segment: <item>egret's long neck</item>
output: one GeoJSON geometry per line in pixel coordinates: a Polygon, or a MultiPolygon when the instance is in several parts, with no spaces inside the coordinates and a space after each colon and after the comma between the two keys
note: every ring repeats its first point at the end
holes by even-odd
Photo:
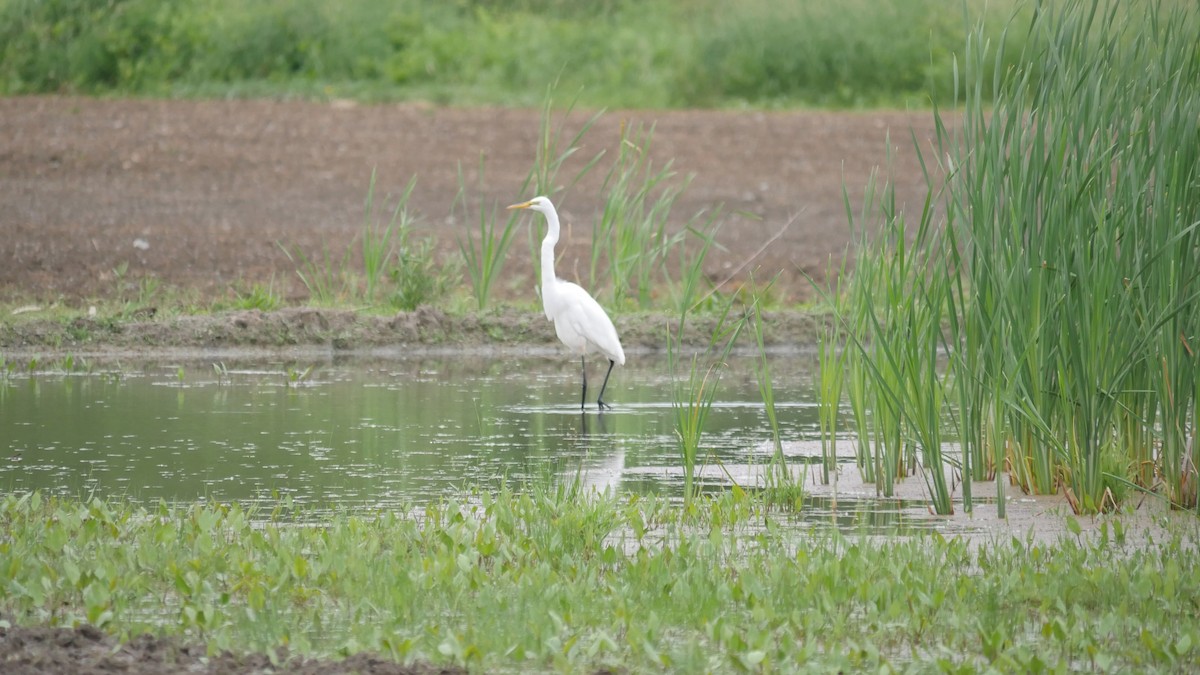
{"type": "Polygon", "coordinates": [[[552,284],[556,279],[554,268],[554,249],[559,239],[560,233],[560,226],[558,217],[555,212],[551,211],[545,214],[548,227],[547,233],[541,244],[541,277],[543,289],[552,284]]]}

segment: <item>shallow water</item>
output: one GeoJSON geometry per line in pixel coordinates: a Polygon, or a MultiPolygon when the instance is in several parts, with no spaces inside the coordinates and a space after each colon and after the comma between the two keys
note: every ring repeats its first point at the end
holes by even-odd
{"type": "MultiPolygon", "coordinates": [[[[57,368],[9,373],[0,385],[0,427],[5,442],[0,462],[0,490],[23,492],[35,489],[64,496],[132,499],[144,503],[214,500],[270,505],[285,497],[311,508],[375,509],[423,503],[462,488],[579,480],[594,489],[678,495],[682,492],[669,367],[663,357],[640,355],[614,372],[605,397],[614,409],[599,414],[594,403],[603,374],[598,358],[591,365],[588,409],[580,413],[578,363],[555,353],[535,356],[437,355],[418,357],[293,361],[222,361],[214,359],[114,364],[59,363],[57,368]]],[[[723,370],[703,441],[711,453],[701,482],[711,487],[756,480],[773,447],[751,357],[732,357],[723,370]]],[[[819,452],[811,354],[780,354],[771,359],[776,405],[789,459],[800,468],[819,452]]],[[[893,528],[921,527],[920,509],[899,500],[843,499],[834,510],[825,497],[812,497],[802,511],[806,516],[842,527],[893,528]]]]}

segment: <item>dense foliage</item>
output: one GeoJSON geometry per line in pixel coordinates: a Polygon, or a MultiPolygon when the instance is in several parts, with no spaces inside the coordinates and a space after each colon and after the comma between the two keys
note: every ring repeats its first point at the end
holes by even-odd
{"type": "MultiPolygon", "coordinates": [[[[1193,4],[1170,3],[1068,2],[1042,3],[1019,68],[1007,68],[985,36],[975,33],[964,58],[961,111],[937,112],[936,152],[925,153],[929,195],[923,212],[904,214],[888,192],[882,198],[883,235],[864,239],[850,293],[840,298],[850,343],[851,405],[857,411],[872,409],[873,417],[855,415],[863,474],[886,485],[918,467],[941,467],[944,461],[980,480],[995,477],[1000,494],[1009,478],[1027,493],[1065,493],[1080,513],[1107,510],[1139,491],[1159,492],[1180,508],[1198,509],[1197,426],[1200,421],[1200,94],[1200,15],[1193,4]],[[944,438],[957,434],[965,453],[960,460],[940,456],[944,438]]],[[[943,473],[926,472],[940,512],[951,508],[943,473]]]]}
{"type": "Polygon", "coordinates": [[[869,2],[802,1],[721,3],[710,0],[666,0],[575,3],[558,1],[286,0],[244,3],[233,0],[0,0],[0,93],[78,92],[148,95],[357,97],[371,99],[425,99],[453,103],[538,104],[552,82],[565,91],[581,91],[581,103],[594,106],[661,107],[756,105],[858,105],[914,103],[928,106],[930,84],[943,97],[950,92],[954,54],[962,50],[963,25],[987,13],[991,33],[998,36],[1014,4],[970,1],[950,6],[936,0],[869,2]]]}

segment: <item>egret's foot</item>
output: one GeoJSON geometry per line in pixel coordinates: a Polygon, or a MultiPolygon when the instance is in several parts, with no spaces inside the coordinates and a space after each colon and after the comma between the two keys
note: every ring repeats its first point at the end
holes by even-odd
{"type": "Polygon", "coordinates": [[[598,408],[600,411],[607,410],[611,410],[612,406],[606,403],[601,400],[597,400],[598,408]]]}

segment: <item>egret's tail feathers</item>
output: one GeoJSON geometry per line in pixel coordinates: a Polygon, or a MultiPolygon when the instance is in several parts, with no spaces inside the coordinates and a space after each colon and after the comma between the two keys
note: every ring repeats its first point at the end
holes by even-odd
{"type": "Polygon", "coordinates": [[[623,366],[625,363],[625,355],[622,347],[619,344],[617,347],[616,353],[610,356],[613,362],[614,362],[618,365],[623,366]]]}

